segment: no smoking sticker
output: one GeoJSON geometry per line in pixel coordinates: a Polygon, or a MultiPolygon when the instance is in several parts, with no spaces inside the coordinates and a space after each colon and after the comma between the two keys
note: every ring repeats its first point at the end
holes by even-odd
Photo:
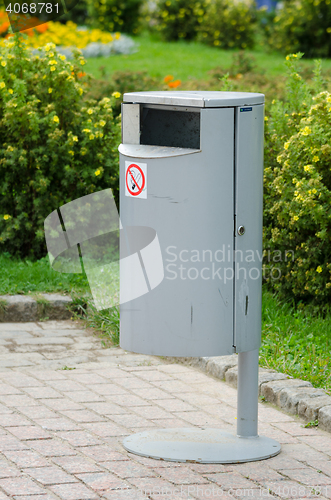
{"type": "Polygon", "coordinates": [[[132,163],[126,160],[125,165],[125,195],[136,198],[147,198],[147,164],[143,163],[132,163]]]}

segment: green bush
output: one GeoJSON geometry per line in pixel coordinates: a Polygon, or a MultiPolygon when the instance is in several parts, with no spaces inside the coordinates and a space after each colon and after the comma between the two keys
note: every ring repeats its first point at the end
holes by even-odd
{"type": "Polygon", "coordinates": [[[199,40],[203,42],[223,49],[232,48],[239,48],[243,49],[250,48],[254,45],[255,30],[257,25],[256,20],[256,9],[254,5],[246,2],[234,2],[230,0],[207,0],[207,11],[200,25],[199,32],[199,40]]]}
{"type": "Polygon", "coordinates": [[[267,273],[267,283],[283,297],[292,299],[322,312],[328,311],[331,298],[331,170],[331,93],[322,90],[323,82],[320,77],[320,65],[317,61],[314,84],[310,88],[297,71],[297,61],[303,54],[287,56],[289,75],[287,87],[287,102],[274,101],[271,109],[267,127],[266,144],[264,245],[266,249],[270,249],[271,261],[266,263],[267,273]]]}
{"type": "Polygon", "coordinates": [[[59,22],[64,23],[71,21],[78,25],[85,25],[89,24],[90,20],[88,14],[88,5],[87,0],[79,0],[76,4],[68,13],[61,16],[58,20],[59,22]]]}
{"type": "Polygon", "coordinates": [[[273,27],[270,31],[270,43],[272,47],[280,50],[286,53],[299,51],[304,52],[307,57],[331,57],[331,0],[286,0],[274,19],[273,27]]]}
{"type": "Polygon", "coordinates": [[[154,22],[155,28],[160,34],[163,39],[169,41],[182,39],[191,40],[195,38],[200,25],[203,21],[206,10],[206,4],[205,0],[197,0],[193,1],[187,0],[158,0],[156,8],[152,15],[152,26],[154,22]]]}
{"type": "Polygon", "coordinates": [[[140,21],[140,11],[144,0],[87,0],[88,12],[90,19],[89,24],[104,31],[115,32],[119,32],[131,34],[137,34],[138,32],[140,21]]]}
{"type": "Polygon", "coordinates": [[[0,250],[22,257],[39,258],[45,254],[45,244],[43,226],[44,220],[53,210],[74,199],[105,188],[112,188],[118,201],[118,159],[117,146],[120,141],[120,127],[118,121],[113,119],[112,107],[117,97],[105,98],[98,103],[94,101],[83,101],[83,90],[78,77],[86,61],[77,52],[73,62],[66,61],[64,56],[57,53],[53,44],[47,44],[44,51],[40,50],[38,55],[33,55],[25,46],[23,36],[17,33],[2,50],[0,60],[0,130],[1,136],[0,157],[0,250]]]}

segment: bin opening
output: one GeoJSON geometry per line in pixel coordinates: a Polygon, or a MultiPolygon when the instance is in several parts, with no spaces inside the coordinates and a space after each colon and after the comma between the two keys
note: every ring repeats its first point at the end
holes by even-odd
{"type": "Polygon", "coordinates": [[[140,139],[140,144],[145,145],[161,146],[185,148],[200,149],[200,111],[181,111],[158,109],[150,107],[143,107],[141,111],[141,119],[140,128],[141,132],[140,139]]]}

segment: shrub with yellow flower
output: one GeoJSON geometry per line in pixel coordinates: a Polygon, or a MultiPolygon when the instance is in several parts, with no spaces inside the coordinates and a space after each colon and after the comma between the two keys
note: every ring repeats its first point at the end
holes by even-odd
{"type": "MultiPolygon", "coordinates": [[[[273,282],[269,280],[269,285],[283,297],[302,301],[321,312],[326,311],[331,301],[331,288],[328,284],[331,278],[331,208],[331,115],[328,110],[331,94],[326,91],[315,93],[311,91],[306,83],[296,77],[296,60],[300,59],[301,54],[291,56],[286,61],[290,71],[288,86],[292,91],[287,103],[275,102],[271,109],[271,115],[267,125],[266,144],[267,162],[274,166],[265,170],[265,204],[264,237],[265,245],[273,251],[279,250],[283,256],[286,251],[293,250],[293,259],[277,262],[277,267],[281,273],[280,279],[273,282]],[[277,149],[281,150],[276,158],[269,156],[271,150],[275,156],[277,149]],[[290,111],[291,119],[285,118],[285,109],[290,111]]],[[[269,263],[265,265],[270,270],[273,263],[269,263]]]]}
{"type": "Polygon", "coordinates": [[[118,120],[113,118],[112,100],[104,99],[98,102],[84,98],[78,75],[81,70],[81,56],[77,55],[70,63],[64,58],[56,57],[52,43],[37,55],[30,56],[22,35],[18,33],[5,42],[1,50],[2,61],[5,65],[0,65],[0,131],[1,135],[0,158],[0,213],[4,214],[0,219],[0,252],[5,250],[21,257],[42,257],[46,250],[43,226],[45,218],[62,204],[96,191],[111,187],[118,202],[118,158],[117,145],[120,141],[120,128],[118,120]],[[101,175],[94,175],[99,169],[101,175]]]}

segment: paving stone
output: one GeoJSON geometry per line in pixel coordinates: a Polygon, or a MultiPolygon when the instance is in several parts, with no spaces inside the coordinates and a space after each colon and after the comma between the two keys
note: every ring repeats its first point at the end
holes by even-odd
{"type": "MultiPolygon", "coordinates": [[[[85,407],[92,410],[98,414],[107,416],[110,415],[125,414],[130,412],[130,410],[109,402],[97,402],[95,403],[84,403],[85,407]]],[[[143,407],[135,407],[134,409],[137,413],[137,408],[145,408],[143,407]]]]}
{"type": "Polygon", "coordinates": [[[92,500],[100,498],[97,494],[93,492],[88,488],[81,484],[60,484],[58,485],[50,486],[50,489],[59,497],[64,500],[92,500]]]}
{"type": "Polygon", "coordinates": [[[151,420],[138,416],[134,414],[126,414],[124,415],[113,415],[109,418],[115,422],[123,427],[127,428],[140,427],[146,427],[151,426],[152,428],[155,424],[152,423],[151,420]]]}
{"type": "Polygon", "coordinates": [[[299,402],[298,407],[298,415],[309,421],[318,419],[319,415],[319,411],[322,407],[330,405],[331,407],[331,397],[326,395],[325,396],[325,392],[324,395],[313,397],[308,398],[304,398],[299,402]]]}
{"type": "Polygon", "coordinates": [[[253,489],[257,487],[255,483],[245,478],[239,474],[235,472],[223,472],[225,473],[205,474],[204,476],[211,481],[214,482],[224,490],[237,489],[253,489]]]}
{"type": "MultiPolygon", "coordinates": [[[[42,495],[32,495],[24,496],[26,495],[20,496],[13,496],[14,500],[57,500],[57,496],[56,498],[55,495],[48,493],[46,493],[42,495]]],[[[0,499],[1,500],[1,496],[0,499]]]]}
{"type": "Polygon", "coordinates": [[[111,490],[103,493],[102,498],[104,498],[108,500],[147,500],[149,499],[145,495],[141,495],[136,489],[126,489],[124,490],[111,490]]]}
{"type": "Polygon", "coordinates": [[[56,415],[56,418],[44,419],[36,419],[35,422],[37,424],[43,428],[48,430],[55,431],[75,431],[80,429],[80,427],[69,419],[56,415]]]}
{"type": "Polygon", "coordinates": [[[58,344],[62,346],[62,345],[67,344],[73,344],[74,341],[70,338],[66,337],[58,337],[54,336],[56,337],[47,337],[31,338],[33,339],[23,337],[19,338],[16,339],[16,343],[19,345],[23,345],[27,344],[32,345],[39,345],[58,344]]]}
{"type": "Polygon", "coordinates": [[[38,405],[38,402],[37,402],[32,398],[23,394],[19,394],[21,395],[12,395],[0,396],[0,402],[5,404],[9,407],[17,407],[24,406],[22,407],[34,406],[38,405]]]}
{"type": "Polygon", "coordinates": [[[0,417],[0,426],[5,427],[15,427],[25,425],[31,425],[31,421],[17,414],[11,413],[13,414],[1,414],[0,417]]]}
{"type": "Polygon", "coordinates": [[[302,387],[312,387],[312,383],[298,379],[292,379],[288,378],[290,379],[279,380],[263,383],[261,387],[260,395],[264,397],[267,401],[280,405],[280,400],[279,400],[281,392],[286,389],[292,389],[302,387]]]}
{"type": "Polygon", "coordinates": [[[8,408],[2,404],[0,402],[0,414],[4,414],[5,413],[10,414],[8,413],[13,413],[13,409],[12,408],[8,408]]]}
{"type": "Polygon", "coordinates": [[[295,481],[287,480],[282,481],[267,481],[263,482],[263,486],[278,496],[282,498],[289,499],[296,498],[294,499],[307,498],[317,498],[313,491],[313,488],[310,488],[304,485],[299,484],[295,481]]]}
{"type": "Polygon", "coordinates": [[[28,446],[14,437],[10,435],[0,435],[0,452],[3,452],[9,450],[19,450],[28,449],[28,446]]]}
{"type": "Polygon", "coordinates": [[[19,389],[8,384],[2,383],[0,383],[0,395],[13,395],[18,394],[23,395],[22,391],[19,390],[19,389]]]}
{"type": "Polygon", "coordinates": [[[46,399],[63,398],[63,395],[56,391],[50,387],[28,387],[30,388],[25,388],[25,391],[32,397],[38,399],[46,399]]]}
{"type": "Polygon", "coordinates": [[[115,489],[120,489],[125,487],[128,485],[124,481],[118,478],[114,475],[108,472],[94,472],[96,473],[91,473],[77,474],[77,477],[93,490],[99,492],[106,490],[115,489]]]}
{"type": "Polygon", "coordinates": [[[65,398],[53,399],[41,399],[37,402],[42,403],[51,408],[55,410],[61,411],[72,410],[83,410],[84,408],[83,406],[77,403],[76,403],[69,399],[64,397],[65,398]]]}
{"type": "Polygon", "coordinates": [[[98,439],[94,436],[85,431],[71,431],[69,432],[57,432],[57,436],[64,440],[68,442],[75,447],[86,446],[97,445],[102,444],[102,441],[98,439]]]}
{"type": "Polygon", "coordinates": [[[66,396],[74,401],[78,403],[93,402],[103,402],[104,398],[103,397],[98,395],[91,391],[86,390],[84,391],[80,391],[74,390],[76,391],[66,392],[66,396]]]}
{"type": "Polygon", "coordinates": [[[43,489],[28,478],[22,478],[17,477],[11,478],[0,479],[0,487],[8,494],[12,496],[17,495],[41,494],[45,491],[43,489]]]}
{"type": "Polygon", "coordinates": [[[16,467],[5,462],[1,461],[0,464],[0,478],[5,478],[16,477],[20,476],[20,470],[16,467]]]}
{"type": "Polygon", "coordinates": [[[193,484],[206,483],[210,482],[206,478],[202,477],[197,473],[191,470],[187,467],[180,467],[176,468],[155,468],[154,471],[156,474],[169,481],[175,484],[193,484]]]}
{"type": "Polygon", "coordinates": [[[4,451],[3,454],[10,460],[16,464],[17,466],[22,468],[27,467],[44,467],[48,465],[48,463],[46,459],[35,452],[27,449],[26,450],[14,451],[4,451]]]}
{"type": "Polygon", "coordinates": [[[121,460],[129,460],[126,456],[120,453],[113,451],[108,447],[104,445],[94,446],[87,447],[81,450],[83,454],[93,459],[98,463],[121,460]]]}
{"type": "Polygon", "coordinates": [[[329,406],[322,407],[319,411],[318,416],[319,422],[319,426],[323,429],[329,432],[331,432],[331,406],[327,405],[329,406]]]}
{"type": "Polygon", "coordinates": [[[107,380],[107,383],[99,384],[90,384],[89,387],[91,390],[99,394],[104,396],[109,395],[130,395],[130,393],[125,389],[113,383],[111,385],[107,380]]]}
{"type": "Polygon", "coordinates": [[[52,380],[47,382],[49,386],[58,391],[65,392],[70,391],[74,391],[76,390],[81,391],[85,390],[85,386],[73,380],[61,379],[63,380],[52,380]]]}
{"type": "Polygon", "coordinates": [[[18,427],[11,427],[7,430],[12,434],[19,439],[25,441],[30,440],[43,439],[47,439],[51,437],[51,435],[44,430],[38,426],[22,426],[18,427]]]}
{"type": "Polygon", "coordinates": [[[8,372],[0,376],[2,377],[7,383],[14,386],[18,388],[37,387],[42,387],[43,385],[40,381],[33,377],[29,376],[25,374],[22,377],[21,373],[13,372],[8,373],[8,372]]]}
{"type": "Polygon", "coordinates": [[[128,460],[124,460],[126,461],[121,461],[103,462],[102,466],[114,474],[118,476],[123,479],[131,477],[154,477],[157,475],[150,469],[142,465],[134,463],[128,460]]]}
{"type": "Polygon", "coordinates": [[[61,470],[61,468],[54,466],[46,466],[48,467],[28,468],[23,470],[27,475],[36,480],[43,485],[51,485],[65,483],[71,483],[78,482],[74,476],[68,474],[61,470]]]}
{"type": "MultiPolygon", "coordinates": [[[[178,399],[165,399],[163,400],[158,400],[154,402],[158,405],[162,407],[166,410],[170,412],[177,411],[196,411],[196,407],[195,407],[188,403],[184,401],[182,401],[178,399]]],[[[136,407],[135,406],[134,411],[136,411],[136,407]]]]}
{"type": "Polygon", "coordinates": [[[160,478],[149,477],[145,478],[128,478],[127,481],[138,489],[139,489],[141,493],[148,497],[153,495],[152,494],[160,495],[160,491],[164,494],[168,494],[168,498],[171,493],[174,487],[172,483],[160,478]]]}
{"type": "MultiPolygon", "coordinates": [[[[283,469],[282,474],[286,475],[291,479],[299,482],[309,486],[314,486],[331,485],[331,478],[326,475],[322,473],[318,473],[317,471],[307,467],[300,469],[283,469]]],[[[331,487],[330,490],[331,492],[331,487]]]]}
{"type": "Polygon", "coordinates": [[[34,321],[38,318],[38,313],[37,302],[31,297],[23,295],[0,295],[0,300],[6,302],[5,310],[1,310],[0,315],[0,321],[5,322],[12,322],[17,321],[18,316],[21,321],[34,321]]]}
{"type": "Polygon", "coordinates": [[[76,451],[64,443],[57,441],[54,439],[48,439],[40,442],[34,441],[29,442],[29,446],[42,455],[46,457],[60,456],[71,455],[77,455],[76,451]]]}
{"type": "Polygon", "coordinates": [[[102,417],[99,415],[88,410],[62,410],[61,413],[71,419],[75,421],[80,423],[87,422],[102,422],[106,421],[106,418],[102,417]]]}
{"type": "Polygon", "coordinates": [[[287,387],[281,391],[278,398],[280,407],[286,411],[290,413],[297,414],[298,412],[298,405],[301,400],[308,397],[314,397],[321,395],[325,395],[325,392],[319,389],[316,389],[312,387],[301,387],[297,388],[287,387]]]}
{"type": "Polygon", "coordinates": [[[67,457],[53,457],[52,462],[58,465],[70,473],[76,474],[90,472],[99,472],[104,470],[99,466],[92,460],[88,458],[80,456],[69,456],[71,457],[65,456],[67,457]]]}
{"type": "Polygon", "coordinates": [[[34,368],[35,369],[28,369],[27,371],[32,374],[35,378],[42,380],[44,382],[46,382],[54,380],[66,380],[66,377],[59,372],[58,371],[42,369],[38,369],[34,368]]]}
{"type": "Polygon", "coordinates": [[[142,406],[140,407],[135,407],[134,410],[137,414],[148,419],[168,418],[172,418],[172,414],[169,412],[167,412],[161,408],[159,408],[155,406],[142,406]]]}
{"type": "Polygon", "coordinates": [[[237,353],[232,355],[219,357],[210,357],[207,362],[206,367],[207,372],[216,377],[220,379],[224,379],[226,371],[234,366],[238,364],[238,357],[237,353]]]}

